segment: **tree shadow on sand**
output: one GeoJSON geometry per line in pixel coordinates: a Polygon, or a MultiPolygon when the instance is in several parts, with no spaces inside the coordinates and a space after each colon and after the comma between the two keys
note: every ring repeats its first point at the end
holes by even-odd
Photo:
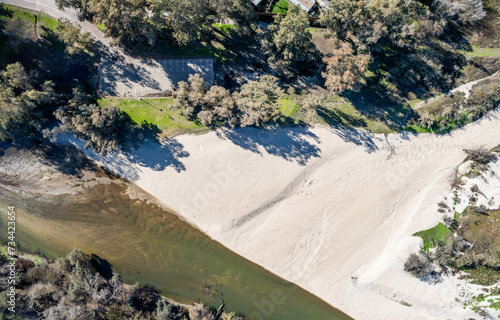
{"type": "Polygon", "coordinates": [[[288,161],[294,161],[301,165],[306,165],[311,158],[316,158],[320,156],[320,148],[317,146],[320,142],[319,138],[306,127],[302,127],[291,129],[276,129],[272,130],[266,129],[244,128],[234,130],[226,129],[217,131],[217,135],[220,139],[229,140],[236,145],[244,149],[258,154],[262,154],[262,150],[272,155],[280,157],[288,161]]]}
{"type": "Polygon", "coordinates": [[[186,170],[185,166],[181,160],[189,156],[189,153],[184,149],[184,145],[175,140],[160,141],[154,132],[160,132],[156,130],[148,132],[144,139],[138,142],[133,150],[122,152],[123,154],[109,153],[105,156],[89,155],[93,158],[120,175],[132,181],[138,180],[141,172],[141,167],[145,167],[157,171],[162,171],[171,166],[176,172],[180,172],[186,170]]]}
{"type": "Polygon", "coordinates": [[[139,165],[143,167],[147,167],[156,171],[162,171],[169,167],[173,167],[178,172],[183,171],[186,169],[184,165],[180,160],[189,156],[189,153],[184,148],[182,144],[175,140],[168,140],[163,142],[155,141],[148,141],[144,143],[140,150],[132,152],[128,155],[128,159],[131,163],[139,165]]]}
{"type": "Polygon", "coordinates": [[[183,145],[175,140],[160,141],[159,135],[161,131],[156,125],[145,122],[139,125],[135,123],[136,129],[126,145],[122,146],[121,152],[109,151],[104,155],[94,153],[92,149],[83,152],[85,141],[76,138],[70,134],[67,135],[58,142],[65,145],[60,147],[64,149],[72,147],[76,150],[72,157],[54,157],[58,161],[51,160],[51,153],[46,153],[45,157],[60,171],[64,173],[79,176],[81,176],[86,170],[100,167],[93,161],[99,161],[103,166],[110,169],[106,173],[111,170],[120,176],[130,180],[135,181],[139,179],[141,171],[141,167],[149,168],[155,171],[162,171],[169,167],[173,167],[178,172],[185,170],[185,167],[181,160],[189,156],[183,145]],[[66,167],[66,163],[73,163],[72,167],[66,167]]]}
{"type": "Polygon", "coordinates": [[[336,127],[332,127],[327,129],[332,132],[342,139],[344,142],[351,143],[364,148],[367,153],[371,153],[377,151],[379,148],[376,142],[382,140],[371,133],[365,130],[361,129],[357,129],[340,126],[336,127]]]}
{"type": "Polygon", "coordinates": [[[87,157],[84,152],[74,145],[57,145],[50,143],[46,143],[42,145],[34,145],[27,147],[39,157],[39,161],[43,164],[51,166],[63,174],[71,175],[80,178],[82,178],[86,171],[97,172],[99,171],[104,173],[112,178],[116,178],[117,176],[107,169],[99,167],[96,163],[87,157]]]}

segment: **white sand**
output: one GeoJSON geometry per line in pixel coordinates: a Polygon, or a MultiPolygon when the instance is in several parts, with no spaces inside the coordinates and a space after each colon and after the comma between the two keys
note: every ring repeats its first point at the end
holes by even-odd
{"type": "Polygon", "coordinates": [[[463,149],[482,145],[490,147],[500,144],[500,111],[495,111],[479,122],[444,136],[425,134],[417,136],[389,135],[388,140],[395,149],[392,153],[383,135],[379,135],[317,127],[310,130],[300,128],[267,132],[251,129],[233,131],[233,140],[221,138],[214,132],[200,136],[183,135],[169,141],[165,149],[149,143],[131,155],[90,156],[105,166],[130,179],[225,246],[308,290],[357,319],[460,319],[477,316],[454,299],[457,284],[454,279],[436,285],[423,283],[403,271],[403,264],[411,252],[418,250],[422,240],[410,236],[415,232],[435,226],[443,216],[437,212],[437,203],[450,193],[450,181],[465,156],[463,149]],[[399,302],[404,301],[412,306],[405,306],[399,302]],[[313,155],[307,158],[306,151],[313,155]]]}

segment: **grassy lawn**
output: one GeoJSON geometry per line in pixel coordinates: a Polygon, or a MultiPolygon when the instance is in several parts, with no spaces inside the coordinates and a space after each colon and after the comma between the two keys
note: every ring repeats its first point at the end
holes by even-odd
{"type": "Polygon", "coordinates": [[[173,111],[167,107],[174,102],[174,98],[151,98],[140,100],[112,98],[104,98],[98,100],[98,105],[103,107],[113,105],[118,107],[123,111],[128,114],[133,121],[139,124],[151,124],[156,125],[161,132],[160,135],[163,137],[171,137],[177,134],[186,133],[194,133],[207,130],[203,126],[192,121],[189,121],[183,117],[179,110],[173,111]]]}
{"type": "Polygon", "coordinates": [[[287,13],[289,4],[288,3],[286,0],[278,0],[273,6],[271,12],[279,14],[280,13],[285,14],[287,13]]]}
{"type": "Polygon", "coordinates": [[[500,57],[500,48],[486,48],[474,46],[472,46],[473,51],[464,51],[464,54],[467,56],[490,57],[500,57]]]}
{"type": "MultiPolygon", "coordinates": [[[[31,28],[35,21],[35,14],[38,19],[38,25],[45,27],[53,31],[55,31],[58,24],[58,21],[51,17],[42,13],[37,12],[23,9],[14,6],[6,5],[2,5],[6,8],[12,13],[12,20],[18,20],[24,22],[28,22],[28,24],[21,24],[21,27],[26,28],[31,28]]],[[[0,16],[0,19],[4,20],[11,19],[11,18],[4,16],[0,16]]]]}
{"type": "Polygon", "coordinates": [[[299,108],[294,102],[292,99],[286,99],[286,98],[282,100],[282,105],[280,109],[281,113],[287,117],[289,117],[295,113],[299,110],[299,108]]]}
{"type": "Polygon", "coordinates": [[[226,34],[232,34],[230,33],[234,32],[234,25],[227,24],[223,24],[215,23],[216,24],[212,25],[222,32],[226,34]]]}
{"type": "Polygon", "coordinates": [[[363,114],[353,105],[349,102],[339,104],[333,108],[320,110],[320,114],[324,119],[326,123],[331,125],[340,124],[349,127],[358,127],[363,128],[373,133],[390,133],[394,131],[389,126],[379,119],[374,118],[372,119],[363,114]]]}
{"type": "Polygon", "coordinates": [[[282,105],[280,108],[281,113],[287,117],[290,117],[294,123],[313,125],[316,124],[322,124],[332,126],[336,126],[340,125],[348,127],[352,127],[363,128],[373,133],[390,133],[395,131],[384,120],[377,117],[371,117],[357,109],[348,99],[337,96],[330,96],[324,105],[318,107],[313,114],[306,110],[301,109],[301,96],[291,95],[287,95],[282,101],[282,105]]]}
{"type": "Polygon", "coordinates": [[[427,251],[431,248],[436,246],[442,243],[446,242],[447,238],[452,234],[451,230],[446,227],[443,223],[439,223],[438,225],[430,229],[418,232],[412,235],[417,236],[423,238],[423,250],[427,251]]]}
{"type": "Polygon", "coordinates": [[[324,30],[324,28],[310,27],[306,29],[308,32],[312,33],[316,33],[322,30],[324,30]]]}
{"type": "Polygon", "coordinates": [[[103,32],[107,32],[105,31],[107,30],[105,25],[103,23],[99,23],[98,25],[97,23],[97,28],[103,32]]]}

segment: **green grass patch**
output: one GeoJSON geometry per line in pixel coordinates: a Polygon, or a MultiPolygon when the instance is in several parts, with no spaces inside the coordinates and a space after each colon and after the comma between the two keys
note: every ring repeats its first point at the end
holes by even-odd
{"type": "Polygon", "coordinates": [[[472,46],[473,51],[463,51],[464,54],[469,57],[471,56],[484,57],[500,57],[500,48],[486,48],[474,46],[472,46]]]}
{"type": "MultiPolygon", "coordinates": [[[[45,27],[55,32],[59,21],[49,16],[42,13],[37,12],[23,9],[13,6],[8,5],[4,5],[4,7],[11,11],[12,15],[12,19],[15,19],[28,23],[22,24],[21,27],[26,28],[30,28],[34,25],[35,21],[35,14],[37,17],[38,25],[45,27]]],[[[0,17],[2,20],[11,19],[9,17],[2,16],[0,17]]]]}
{"type": "Polygon", "coordinates": [[[320,30],[324,30],[322,28],[310,27],[306,29],[308,32],[312,33],[316,33],[320,31],[320,30]]]}
{"type": "Polygon", "coordinates": [[[432,132],[432,130],[424,127],[413,124],[412,124],[404,127],[404,130],[407,131],[418,133],[428,133],[432,132]]]}
{"type": "Polygon", "coordinates": [[[280,109],[281,113],[287,117],[289,117],[295,113],[299,110],[299,108],[294,102],[292,99],[288,99],[284,98],[283,100],[282,98],[282,105],[280,109]]]}
{"type": "Polygon", "coordinates": [[[496,310],[500,310],[500,300],[496,299],[498,300],[496,302],[492,302],[489,306],[489,307],[494,309],[496,310]]]}
{"type": "Polygon", "coordinates": [[[214,26],[215,27],[222,32],[226,34],[231,34],[234,30],[234,25],[227,24],[223,24],[215,23],[214,26]]]}
{"type": "Polygon", "coordinates": [[[364,128],[373,133],[390,133],[394,131],[385,123],[379,119],[375,118],[370,118],[363,114],[351,103],[348,101],[343,103],[339,103],[333,107],[329,108],[322,108],[318,110],[318,114],[322,117],[327,124],[334,125],[339,124],[350,127],[359,127],[364,128]]]}
{"type": "Polygon", "coordinates": [[[285,14],[286,14],[288,10],[289,5],[287,1],[285,0],[278,0],[272,7],[272,8],[271,12],[273,13],[280,14],[278,13],[285,14]]]}
{"type": "Polygon", "coordinates": [[[99,106],[103,107],[112,105],[116,106],[129,115],[132,120],[138,124],[144,124],[156,126],[161,131],[160,135],[168,137],[183,133],[194,133],[206,130],[206,128],[196,122],[190,121],[184,118],[179,110],[172,111],[167,107],[174,102],[174,98],[151,98],[139,100],[131,99],[107,98],[97,100],[99,106]]]}
{"type": "Polygon", "coordinates": [[[451,236],[451,231],[443,223],[439,223],[438,225],[430,229],[418,232],[412,235],[417,236],[422,238],[424,243],[423,250],[427,251],[431,248],[440,245],[444,244],[449,236],[451,236]]]}
{"type": "MultiPolygon", "coordinates": [[[[285,116],[289,117],[297,124],[323,124],[331,126],[340,126],[363,128],[373,133],[390,133],[395,131],[388,123],[385,117],[381,117],[364,111],[356,107],[348,98],[335,95],[330,95],[319,105],[314,107],[314,112],[304,105],[308,104],[302,99],[307,99],[308,95],[292,94],[287,94],[283,99],[283,104],[279,109],[285,116]]],[[[388,114],[398,112],[390,108],[384,111],[388,114]]]]}
{"type": "Polygon", "coordinates": [[[97,28],[103,32],[106,32],[107,29],[103,23],[98,23],[97,26],[97,28]]]}

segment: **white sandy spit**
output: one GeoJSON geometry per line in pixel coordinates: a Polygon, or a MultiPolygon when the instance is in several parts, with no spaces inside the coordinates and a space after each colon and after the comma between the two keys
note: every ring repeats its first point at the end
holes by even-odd
{"type": "Polygon", "coordinates": [[[150,143],[129,155],[114,154],[104,157],[88,154],[104,166],[130,179],[183,217],[232,250],[308,290],[356,319],[460,319],[477,316],[456,300],[456,284],[453,279],[436,284],[424,283],[403,271],[403,265],[410,253],[419,250],[421,239],[410,236],[415,232],[435,226],[443,216],[437,212],[437,203],[450,193],[450,181],[465,156],[463,149],[482,145],[489,148],[500,144],[500,111],[494,111],[481,121],[447,135],[438,136],[429,134],[414,135],[392,134],[387,137],[364,132],[316,127],[311,129],[299,128],[271,131],[249,129],[213,132],[203,135],[182,135],[160,146],[150,143]]]}

